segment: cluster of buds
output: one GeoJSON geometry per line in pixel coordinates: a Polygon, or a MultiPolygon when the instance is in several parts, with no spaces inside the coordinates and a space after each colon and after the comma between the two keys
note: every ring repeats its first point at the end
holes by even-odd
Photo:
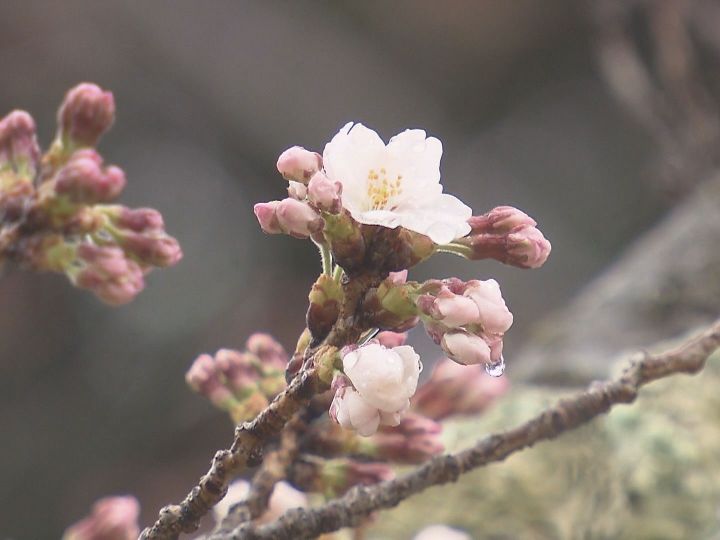
{"type": "Polygon", "coordinates": [[[504,368],[502,352],[504,334],[512,324],[513,318],[504,301],[497,281],[492,279],[484,281],[476,280],[466,282],[454,278],[445,280],[429,280],[418,291],[416,302],[428,333],[450,358],[463,365],[485,364],[489,374],[501,375],[504,368]]]}
{"type": "Polygon", "coordinates": [[[256,333],[248,338],[245,352],[221,348],[214,356],[203,354],[196,358],[186,375],[186,382],[193,390],[207,398],[213,405],[227,412],[236,424],[252,418],[267,406],[270,401],[285,388],[284,372],[289,358],[282,346],[268,334],[256,333]]]}
{"type": "Polygon", "coordinates": [[[134,540],[139,536],[140,530],[138,524],[140,508],[137,498],[130,496],[117,496],[115,497],[108,497],[98,500],[93,506],[91,514],[66,529],[61,540],[134,540]]]}
{"type": "Polygon", "coordinates": [[[522,211],[510,206],[501,206],[495,208],[483,215],[471,217],[468,221],[471,231],[469,235],[455,242],[467,248],[466,255],[469,259],[475,260],[491,258],[507,264],[523,268],[538,268],[544,264],[551,252],[551,244],[537,227],[536,221],[522,211]]]}
{"type": "Polygon", "coordinates": [[[29,113],[14,111],[0,121],[0,260],[9,259],[34,270],[64,273],[74,285],[89,290],[106,303],[117,305],[131,301],[145,286],[144,276],[154,268],[172,266],[182,258],[182,252],[177,241],[165,232],[162,216],[156,210],[145,208],[136,209],[110,204],[122,191],[126,183],[125,173],[118,167],[104,164],[103,159],[94,147],[114,121],[115,106],[112,94],[92,84],[79,85],[68,92],[58,112],[58,132],[49,150],[42,157],[36,141],[35,125],[29,113]]]}

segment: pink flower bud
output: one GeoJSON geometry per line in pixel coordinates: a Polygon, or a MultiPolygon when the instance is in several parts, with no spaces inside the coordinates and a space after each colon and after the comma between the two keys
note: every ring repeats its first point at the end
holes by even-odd
{"type": "Polygon", "coordinates": [[[481,233],[507,234],[512,230],[521,227],[534,227],[538,224],[532,218],[523,212],[511,206],[499,206],[480,216],[474,216],[469,219],[468,223],[471,227],[471,235],[481,233]]]}
{"type": "Polygon", "coordinates": [[[392,348],[404,345],[407,339],[407,333],[403,332],[383,331],[378,333],[375,339],[383,346],[387,348],[392,348]]]}
{"type": "Polygon", "coordinates": [[[407,282],[408,273],[407,269],[395,272],[389,272],[387,280],[390,284],[395,285],[401,285],[407,282]]]}
{"type": "Polygon", "coordinates": [[[202,395],[208,399],[215,405],[224,409],[226,405],[233,400],[233,396],[229,389],[224,385],[220,377],[220,367],[213,359],[210,355],[204,354],[197,357],[186,374],[186,382],[194,391],[202,395]]]}
{"type": "Polygon", "coordinates": [[[481,324],[485,332],[493,334],[501,334],[507,331],[513,323],[513,317],[506,305],[501,293],[499,285],[496,280],[491,279],[486,281],[474,280],[468,282],[464,295],[475,303],[479,311],[479,317],[477,321],[481,324]]]}
{"type": "Polygon", "coordinates": [[[294,181],[289,181],[288,189],[287,190],[290,197],[300,201],[305,200],[308,192],[308,189],[306,185],[302,183],[294,181]]]}
{"type": "Polygon", "coordinates": [[[98,500],[93,506],[91,515],[81,520],[65,530],[62,540],[134,540],[138,537],[140,532],[138,522],[140,507],[137,499],[131,496],[121,496],[117,497],[109,497],[98,500]]]}
{"type": "Polygon", "coordinates": [[[478,322],[480,314],[478,307],[472,299],[452,293],[449,288],[443,288],[438,293],[430,306],[429,313],[433,318],[441,322],[446,326],[451,328],[460,327],[472,323],[478,322]]]}
{"type": "Polygon", "coordinates": [[[93,149],[85,149],[76,152],[72,155],[67,164],[60,169],[55,180],[55,193],[66,196],[73,202],[92,204],[109,201],[118,196],[123,189],[126,182],[124,173],[120,168],[112,166],[102,169],[102,158],[93,149]]]}
{"type": "Polygon", "coordinates": [[[434,525],[423,528],[412,540],[472,540],[471,536],[459,530],[443,525],[434,525]]]}
{"type": "Polygon", "coordinates": [[[548,257],[551,251],[551,244],[543,235],[541,231],[534,227],[523,227],[508,234],[508,252],[514,265],[526,268],[538,268],[544,264],[548,257]]]}
{"type": "Polygon", "coordinates": [[[444,334],[441,343],[441,347],[450,358],[463,365],[487,364],[491,362],[491,356],[490,349],[486,342],[481,338],[477,336],[463,332],[454,332],[444,334]]]}
{"type": "Polygon", "coordinates": [[[284,151],[280,156],[277,163],[277,169],[285,179],[300,182],[306,185],[314,174],[322,168],[322,158],[318,153],[309,151],[299,146],[294,146],[284,151]]]}
{"type": "Polygon", "coordinates": [[[263,364],[269,366],[276,368],[280,370],[284,370],[289,360],[289,356],[281,344],[274,339],[271,335],[263,333],[254,333],[248,339],[246,345],[248,351],[258,357],[263,364]]]}
{"type": "Polygon", "coordinates": [[[129,254],[135,257],[144,264],[157,267],[167,267],[172,266],[181,260],[183,255],[182,250],[177,240],[161,231],[152,231],[142,232],[144,233],[126,232],[121,232],[120,237],[118,241],[120,246],[129,254]]]}
{"type": "Polygon", "coordinates": [[[277,219],[283,231],[292,236],[303,239],[308,237],[322,229],[323,222],[322,218],[306,203],[290,198],[286,198],[277,205],[276,212],[277,219]]]}
{"type": "Polygon", "coordinates": [[[373,448],[372,455],[378,457],[399,463],[412,464],[421,463],[445,451],[441,439],[442,426],[431,419],[415,413],[407,413],[396,427],[383,427],[367,441],[373,448]]]}
{"type": "Polygon", "coordinates": [[[419,388],[413,399],[412,409],[423,415],[438,421],[453,415],[472,415],[484,411],[496,399],[507,391],[508,385],[507,378],[498,378],[489,376],[481,366],[462,366],[449,359],[444,359],[437,363],[431,376],[424,385],[419,388]]]}
{"type": "Polygon", "coordinates": [[[264,203],[258,203],[254,205],[254,212],[263,231],[269,234],[280,234],[284,232],[277,218],[277,208],[280,203],[279,201],[272,201],[264,203]]]}
{"type": "Polygon", "coordinates": [[[13,169],[17,172],[23,167],[27,167],[27,172],[30,176],[34,176],[39,161],[40,151],[37,141],[35,123],[33,119],[27,112],[17,110],[10,113],[0,121],[0,169],[4,163],[10,163],[13,169]]]}
{"type": "Polygon", "coordinates": [[[75,273],[73,269],[66,269],[76,286],[90,290],[103,301],[113,305],[119,305],[131,301],[144,287],[143,271],[138,264],[131,260],[126,258],[124,253],[120,248],[112,246],[98,246],[91,244],[81,244],[77,249],[78,260],[83,264],[83,268],[75,273]]]}
{"type": "Polygon", "coordinates": [[[115,222],[119,227],[128,229],[135,232],[144,232],[150,230],[164,230],[164,221],[161,213],[154,209],[150,208],[144,208],[132,209],[122,206],[118,206],[115,218],[115,222]]]}
{"type": "Polygon", "coordinates": [[[114,120],[115,110],[114,98],[111,92],[104,91],[95,84],[87,83],[81,83],[67,93],[58,113],[58,121],[61,137],[70,141],[77,146],[95,146],[101,137],[111,126],[114,120]]]}
{"type": "Polygon", "coordinates": [[[309,182],[307,190],[309,200],[316,208],[336,215],[341,210],[341,202],[340,197],[342,190],[342,184],[330,180],[322,171],[319,171],[312,176],[309,182]]]}
{"type": "Polygon", "coordinates": [[[251,357],[238,351],[227,349],[219,349],[215,355],[215,366],[219,372],[223,374],[228,384],[233,391],[237,392],[241,392],[255,386],[258,382],[260,378],[260,374],[251,357]]]}

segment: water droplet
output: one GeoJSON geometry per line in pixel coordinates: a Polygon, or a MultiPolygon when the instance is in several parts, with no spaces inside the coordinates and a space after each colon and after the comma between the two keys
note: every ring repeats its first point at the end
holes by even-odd
{"type": "Polygon", "coordinates": [[[419,368],[418,372],[421,373],[423,372],[424,367],[423,363],[419,360],[418,361],[419,368]]]}
{"type": "Polygon", "coordinates": [[[501,354],[499,361],[493,363],[489,363],[485,365],[485,369],[486,373],[493,377],[499,377],[503,375],[505,370],[505,365],[504,358],[501,354]]]}

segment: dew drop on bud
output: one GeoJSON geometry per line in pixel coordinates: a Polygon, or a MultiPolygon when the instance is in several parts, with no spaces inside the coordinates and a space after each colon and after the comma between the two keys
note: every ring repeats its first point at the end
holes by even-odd
{"type": "Polygon", "coordinates": [[[486,373],[493,377],[499,377],[503,375],[505,370],[505,366],[504,357],[501,355],[499,360],[497,362],[485,364],[485,369],[486,373]]]}

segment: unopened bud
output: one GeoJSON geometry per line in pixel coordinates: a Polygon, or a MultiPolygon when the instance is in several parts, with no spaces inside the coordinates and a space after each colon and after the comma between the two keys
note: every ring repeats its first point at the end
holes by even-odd
{"type": "Polygon", "coordinates": [[[164,230],[164,221],[161,213],[154,209],[150,208],[142,208],[132,209],[122,206],[112,207],[117,209],[114,219],[116,223],[119,227],[128,229],[135,232],[144,232],[150,230],[164,230]]]}
{"type": "Polygon", "coordinates": [[[77,249],[77,256],[82,269],[67,268],[66,271],[76,286],[90,290],[103,301],[113,305],[120,305],[130,302],[144,287],[143,271],[138,264],[127,258],[120,248],[113,246],[98,246],[91,244],[81,244],[77,249]]]}
{"type": "Polygon", "coordinates": [[[87,83],[81,83],[67,93],[58,113],[58,120],[60,135],[63,141],[68,140],[73,146],[95,146],[101,137],[111,126],[114,120],[115,112],[115,105],[112,93],[108,91],[104,91],[95,84],[87,83]]]}
{"type": "Polygon", "coordinates": [[[315,341],[322,340],[328,334],[338,318],[340,311],[340,306],[344,297],[342,287],[330,276],[322,274],[313,285],[309,294],[309,305],[306,317],[307,327],[310,331],[315,341]]]}
{"type": "Polygon", "coordinates": [[[27,175],[29,180],[33,180],[39,161],[40,151],[37,141],[35,123],[33,119],[26,111],[14,111],[0,120],[0,170],[7,166],[17,173],[27,175]]]}
{"type": "Polygon", "coordinates": [[[109,497],[98,500],[93,506],[91,515],[81,520],[65,530],[62,540],[134,540],[138,537],[140,532],[138,522],[140,507],[136,498],[131,496],[119,496],[117,497],[109,497]]]}
{"type": "Polygon", "coordinates": [[[142,264],[158,267],[167,267],[172,266],[181,260],[183,255],[182,250],[177,240],[162,231],[150,231],[142,233],[137,233],[129,231],[121,231],[118,241],[119,245],[129,254],[138,259],[142,264]]]}
{"type": "Polygon", "coordinates": [[[246,343],[247,350],[258,358],[264,366],[272,367],[280,370],[284,370],[290,357],[281,344],[270,335],[265,333],[254,333],[248,339],[246,343]]]}
{"type": "Polygon", "coordinates": [[[548,257],[551,251],[551,244],[544,236],[540,230],[534,227],[525,227],[518,230],[514,231],[508,235],[508,252],[510,256],[511,264],[526,268],[538,268],[544,264],[548,257]]]}
{"type": "Polygon", "coordinates": [[[211,401],[216,406],[222,408],[227,408],[234,400],[232,393],[224,384],[220,376],[220,367],[210,355],[202,354],[196,358],[191,367],[186,374],[186,382],[194,391],[202,395],[211,401]]]}
{"type": "Polygon", "coordinates": [[[318,153],[309,151],[299,146],[294,146],[284,151],[279,157],[277,164],[277,169],[285,179],[300,182],[306,185],[312,176],[322,168],[322,158],[318,153]]]}
{"type": "Polygon", "coordinates": [[[342,190],[342,184],[331,180],[321,171],[319,171],[312,176],[309,182],[307,190],[309,200],[316,208],[336,215],[341,210],[341,201],[340,197],[342,190]]]}
{"type": "Polygon", "coordinates": [[[464,295],[476,305],[479,312],[478,321],[482,326],[484,331],[491,334],[502,334],[508,330],[513,322],[513,318],[512,314],[508,309],[502,296],[498,282],[492,278],[486,281],[474,280],[467,282],[464,295]]]}
{"type": "Polygon", "coordinates": [[[383,331],[379,332],[375,338],[380,344],[387,348],[391,348],[400,346],[404,345],[407,339],[407,333],[403,332],[383,331]]]}
{"type": "Polygon", "coordinates": [[[60,169],[55,180],[55,192],[65,196],[74,203],[91,204],[110,201],[119,195],[126,183],[124,172],[120,168],[113,166],[102,168],[102,158],[92,149],[84,149],[74,153],[65,166],[60,169]]]}
{"type": "Polygon", "coordinates": [[[321,217],[306,203],[292,198],[287,198],[279,202],[276,208],[277,221],[284,232],[294,237],[304,239],[309,237],[322,229],[323,221],[321,217]]]}
{"type": "Polygon", "coordinates": [[[443,287],[432,300],[428,305],[426,298],[429,295],[424,295],[418,299],[418,306],[434,319],[451,328],[459,327],[479,321],[479,311],[477,306],[474,301],[469,298],[453,293],[448,287],[443,287]]]}
{"type": "Polygon", "coordinates": [[[463,365],[487,364],[491,363],[491,355],[490,348],[486,342],[480,337],[464,332],[448,332],[443,337],[441,343],[441,347],[450,358],[463,365]]]}
{"type": "Polygon", "coordinates": [[[471,234],[483,234],[487,233],[500,234],[506,234],[519,227],[533,227],[537,225],[536,221],[519,209],[509,206],[499,206],[480,216],[473,216],[467,221],[471,228],[471,234]]]}
{"type": "Polygon", "coordinates": [[[254,205],[254,212],[263,231],[268,234],[282,234],[284,231],[279,222],[277,216],[277,208],[281,201],[271,201],[264,203],[258,203],[254,205]]]}
{"type": "Polygon", "coordinates": [[[362,440],[362,448],[373,456],[398,463],[409,464],[419,464],[444,451],[444,446],[441,439],[442,426],[431,419],[415,413],[407,413],[396,427],[383,427],[366,441],[362,440]]]}
{"type": "Polygon", "coordinates": [[[235,350],[227,349],[221,349],[216,352],[214,360],[216,369],[224,376],[227,384],[239,399],[242,399],[248,391],[255,389],[260,378],[260,374],[251,356],[235,350]]]}

